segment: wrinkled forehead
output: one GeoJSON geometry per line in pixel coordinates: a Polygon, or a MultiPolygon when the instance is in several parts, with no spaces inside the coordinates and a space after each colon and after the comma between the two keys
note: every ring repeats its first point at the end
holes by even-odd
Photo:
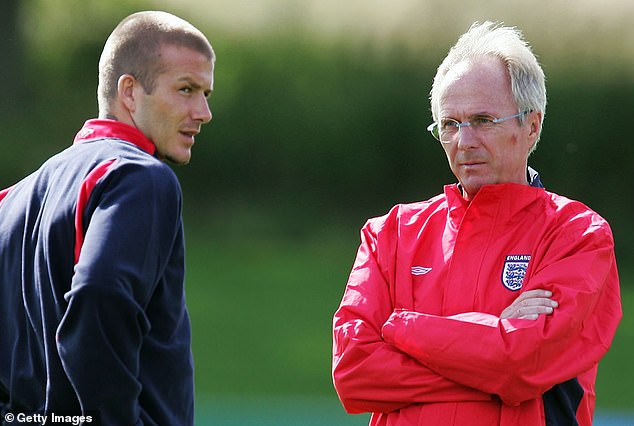
{"type": "Polygon", "coordinates": [[[486,112],[492,113],[500,109],[514,108],[514,103],[509,74],[502,61],[494,57],[481,57],[481,58],[462,61],[453,66],[444,77],[438,91],[438,112],[441,117],[461,113],[477,114],[486,112]]]}

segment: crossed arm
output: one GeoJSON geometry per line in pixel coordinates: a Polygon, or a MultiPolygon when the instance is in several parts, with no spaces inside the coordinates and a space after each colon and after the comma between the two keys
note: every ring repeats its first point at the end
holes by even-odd
{"type": "MultiPolygon", "coordinates": [[[[351,413],[372,412],[389,412],[414,403],[453,401],[485,401],[491,399],[491,395],[444,378],[391,345],[380,340],[381,330],[372,329],[366,321],[361,320],[345,323],[341,319],[346,315],[342,307],[335,317],[335,341],[333,357],[333,374],[336,387],[342,402],[347,411],[351,413]]],[[[536,319],[541,315],[550,315],[558,305],[548,290],[537,289],[523,293],[501,313],[501,318],[536,319]]]]}
{"type": "Polygon", "coordinates": [[[376,281],[384,279],[382,271],[369,253],[362,253],[352,272],[342,303],[334,318],[333,375],[335,386],[345,408],[350,412],[389,412],[417,403],[439,402],[484,401],[497,394],[504,402],[514,405],[536,397],[556,383],[561,383],[593,367],[608,349],[621,315],[616,267],[613,250],[609,243],[593,241],[591,245],[576,244],[574,255],[562,254],[531,278],[533,288],[521,294],[497,316],[476,312],[444,317],[409,311],[394,311],[388,284],[378,285],[376,281]],[[464,342],[478,342],[478,345],[465,345],[464,342]]]}

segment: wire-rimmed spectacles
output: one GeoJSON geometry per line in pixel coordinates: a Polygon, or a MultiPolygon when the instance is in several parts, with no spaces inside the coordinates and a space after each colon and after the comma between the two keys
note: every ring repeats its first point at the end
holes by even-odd
{"type": "Polygon", "coordinates": [[[430,124],[427,128],[434,138],[443,143],[450,143],[454,141],[459,132],[460,128],[465,127],[470,127],[476,130],[486,130],[492,128],[497,124],[511,119],[521,117],[533,111],[530,110],[526,110],[513,115],[501,118],[497,118],[487,115],[477,115],[472,117],[468,120],[463,122],[448,118],[440,120],[440,123],[436,122],[430,124]]]}

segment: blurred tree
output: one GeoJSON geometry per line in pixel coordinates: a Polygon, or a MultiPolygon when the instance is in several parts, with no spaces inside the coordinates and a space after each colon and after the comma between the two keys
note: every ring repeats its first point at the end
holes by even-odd
{"type": "Polygon", "coordinates": [[[1,120],[11,120],[11,117],[16,115],[16,103],[20,104],[28,99],[24,94],[26,86],[23,76],[24,66],[24,41],[19,29],[18,19],[21,6],[24,0],[0,0],[0,52],[2,52],[3,61],[3,65],[0,69],[0,79],[3,83],[3,96],[0,96],[0,114],[3,118],[1,120]]]}
{"type": "MultiPolygon", "coordinates": [[[[211,211],[220,224],[246,210],[250,218],[264,211],[291,233],[310,230],[306,223],[345,220],[357,227],[366,216],[382,214],[395,203],[425,199],[439,192],[443,184],[454,181],[441,148],[424,129],[431,119],[427,96],[438,62],[445,56],[446,44],[421,49],[393,41],[385,51],[371,41],[359,44],[346,39],[319,40],[297,27],[274,34],[226,33],[212,25],[200,28],[210,36],[218,57],[215,92],[210,101],[215,116],[211,126],[200,135],[190,167],[176,168],[188,197],[187,207],[196,212],[211,211]]],[[[154,0],[65,0],[62,8],[57,0],[0,0],[0,52],[4,53],[0,75],[5,86],[0,101],[0,188],[12,184],[55,152],[68,145],[82,121],[96,114],[97,57],[113,24],[135,10],[156,7],[154,0]]],[[[634,146],[618,123],[628,123],[634,94],[629,68],[616,61],[586,61],[586,56],[562,55],[545,47],[540,55],[553,61],[544,65],[548,76],[549,104],[543,140],[530,163],[541,172],[547,188],[582,201],[606,217],[613,226],[623,265],[634,265],[629,254],[634,246],[634,229],[630,224],[634,208],[621,199],[634,191],[634,180],[626,173],[634,146]]],[[[597,52],[604,40],[592,39],[582,45],[590,52],[597,52]]],[[[202,19],[181,14],[196,24],[202,19]]]]}

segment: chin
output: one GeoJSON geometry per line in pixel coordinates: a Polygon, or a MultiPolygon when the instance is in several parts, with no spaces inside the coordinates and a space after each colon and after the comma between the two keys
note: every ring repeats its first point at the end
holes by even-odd
{"type": "Polygon", "coordinates": [[[472,179],[472,180],[467,179],[461,182],[463,189],[469,196],[469,198],[471,198],[484,186],[490,184],[486,181],[476,181],[472,179]]]}
{"type": "Polygon", "coordinates": [[[165,156],[165,160],[170,163],[176,165],[188,165],[191,159],[191,156],[171,156],[167,155],[169,156],[165,156]]]}
{"type": "Polygon", "coordinates": [[[163,158],[172,164],[177,165],[188,165],[191,159],[191,153],[192,155],[191,149],[177,149],[175,150],[171,150],[164,153],[163,158]]]}

